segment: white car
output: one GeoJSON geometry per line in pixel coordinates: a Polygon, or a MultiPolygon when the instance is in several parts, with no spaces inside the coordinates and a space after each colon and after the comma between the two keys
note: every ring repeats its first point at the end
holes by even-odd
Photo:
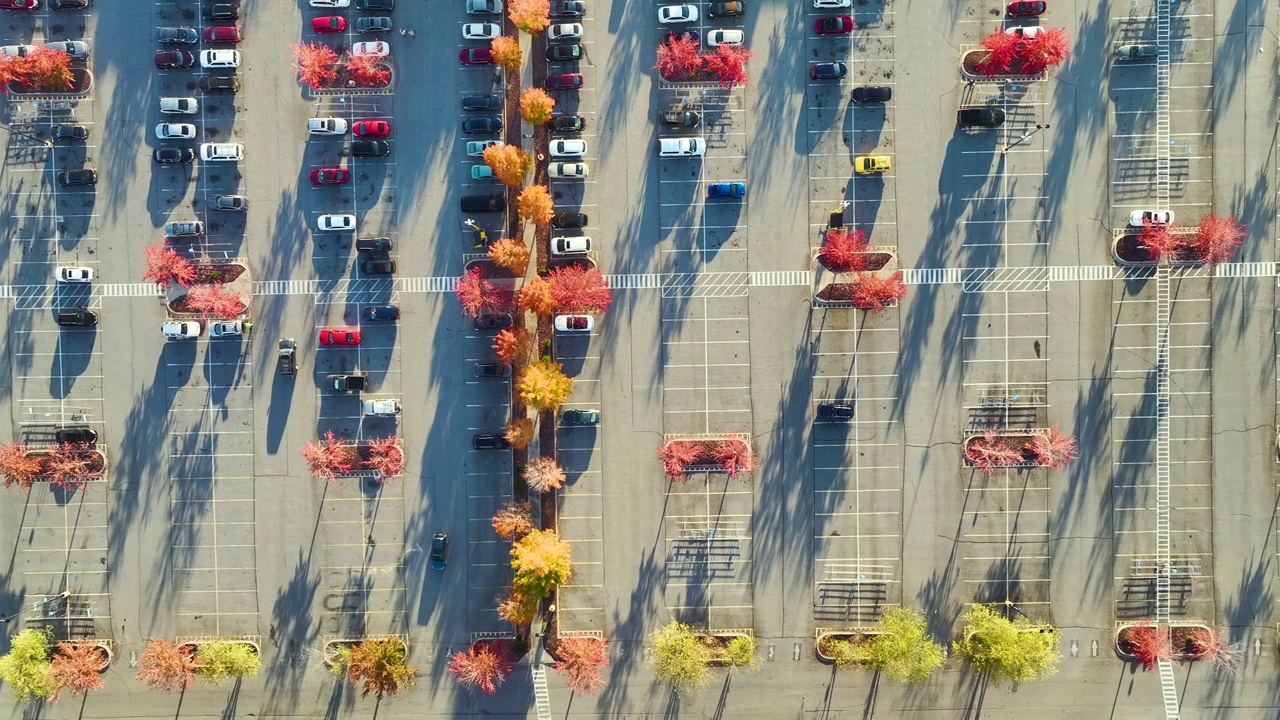
{"type": "Polygon", "coordinates": [[[1142,227],[1146,223],[1150,223],[1156,225],[1173,225],[1175,220],[1175,211],[1141,210],[1131,212],[1129,219],[1129,225],[1137,227],[1142,227]]]}
{"type": "Polygon", "coordinates": [[[391,416],[399,414],[401,410],[401,405],[399,399],[373,399],[364,401],[364,414],[370,416],[391,416]]]}
{"type": "Polygon", "coordinates": [[[94,274],[92,268],[77,266],[60,266],[56,268],[56,279],[58,282],[71,283],[87,283],[92,282],[94,274]]]}
{"type": "Polygon", "coordinates": [[[192,321],[163,322],[161,329],[164,336],[168,339],[176,340],[185,339],[192,339],[198,337],[202,332],[202,327],[199,322],[192,321]]]}
{"type": "Polygon", "coordinates": [[[551,238],[550,242],[551,254],[554,256],[581,255],[590,253],[593,247],[591,238],[586,236],[560,236],[551,238]]]}
{"type": "Polygon", "coordinates": [[[9,57],[23,57],[35,49],[33,45],[18,45],[0,46],[0,56],[9,57]]]}
{"type": "Polygon", "coordinates": [[[317,221],[317,229],[320,231],[347,231],[354,230],[356,226],[356,217],[352,214],[325,214],[320,216],[317,221]]]}
{"type": "Polygon", "coordinates": [[[348,129],[348,122],[345,118],[329,117],[318,117],[308,119],[308,132],[313,135],[345,135],[348,129]]]}
{"type": "Polygon", "coordinates": [[[462,31],[464,40],[490,40],[498,37],[501,33],[501,27],[495,23],[468,23],[463,25],[462,31]]]}
{"type": "Polygon", "coordinates": [[[193,114],[197,113],[199,107],[197,98],[191,97],[162,97],[159,99],[160,105],[160,111],[165,114],[193,114]]]}
{"type": "Polygon", "coordinates": [[[59,41],[46,43],[45,46],[56,51],[64,52],[73,59],[84,59],[88,57],[89,53],[89,47],[87,43],[83,41],[73,40],[59,41]]]}
{"type": "Polygon", "coordinates": [[[196,137],[197,130],[195,124],[183,123],[161,123],[156,125],[155,134],[158,139],[192,139],[196,137]]]}
{"type": "Polygon", "coordinates": [[[824,9],[847,8],[852,7],[852,0],[814,0],[813,5],[815,9],[824,9]]]}
{"type": "Polygon", "coordinates": [[[559,140],[552,140],[549,145],[550,155],[553,157],[581,157],[585,155],[587,151],[587,145],[585,141],[580,139],[561,139],[559,140]]]}
{"type": "Polygon", "coordinates": [[[722,45],[733,46],[742,46],[745,42],[745,34],[742,30],[734,29],[718,29],[710,31],[707,35],[706,40],[707,45],[713,47],[722,45]]]}
{"type": "Polygon", "coordinates": [[[589,173],[589,168],[586,163],[578,162],[574,163],[558,162],[554,162],[549,164],[549,173],[550,177],[559,178],[567,178],[580,179],[588,177],[589,173]]]}
{"type": "Polygon", "coordinates": [[[238,161],[243,159],[243,145],[238,143],[205,143],[200,145],[200,153],[202,161],[238,161]]]}
{"type": "Polygon", "coordinates": [[[1008,34],[1021,36],[1023,38],[1029,40],[1033,39],[1046,29],[1042,26],[1017,26],[1008,28],[1004,31],[1008,34]]]}
{"type": "Polygon", "coordinates": [[[230,49],[211,49],[200,52],[200,64],[202,68],[237,68],[240,64],[240,55],[239,51],[230,49]]]}
{"type": "Polygon", "coordinates": [[[346,8],[350,6],[350,0],[309,0],[310,7],[327,8],[346,8]]]}
{"type": "Polygon", "coordinates": [[[590,332],[594,327],[594,318],[589,315],[559,315],[554,318],[554,327],[557,332],[590,332]]]}
{"type": "Polygon", "coordinates": [[[701,156],[705,154],[706,144],[705,139],[698,137],[687,137],[683,138],[659,138],[659,157],[701,156]]]}
{"type": "Polygon", "coordinates": [[[575,40],[583,38],[583,25],[579,23],[565,23],[551,25],[547,30],[547,36],[549,40],[575,40]]]}
{"type": "Polygon", "coordinates": [[[468,14],[481,14],[500,15],[503,11],[503,3],[499,0],[466,0],[465,9],[468,14]]]}
{"type": "Polygon", "coordinates": [[[690,4],[676,5],[661,6],[658,11],[658,19],[660,23],[667,24],[696,22],[699,18],[698,6],[690,4]]]}
{"type": "Polygon", "coordinates": [[[350,52],[353,57],[363,57],[367,56],[376,57],[383,57],[388,56],[390,51],[389,44],[384,41],[366,41],[356,43],[352,46],[350,52]]]}
{"type": "Polygon", "coordinates": [[[494,140],[479,140],[477,141],[468,141],[466,144],[466,155],[473,157],[482,156],[487,147],[503,145],[503,142],[494,140]]]}
{"type": "Polygon", "coordinates": [[[209,327],[211,336],[214,337],[238,336],[243,334],[244,326],[244,322],[236,319],[231,321],[220,321],[211,323],[209,327]]]}

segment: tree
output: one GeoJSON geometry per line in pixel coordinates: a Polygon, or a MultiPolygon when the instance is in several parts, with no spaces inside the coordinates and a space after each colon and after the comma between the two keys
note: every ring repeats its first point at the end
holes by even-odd
{"type": "Polygon", "coordinates": [[[694,463],[702,457],[702,451],[699,443],[677,440],[672,440],[657,449],[659,456],[663,463],[665,474],[675,480],[683,482],[686,466],[694,463]]]}
{"type": "Polygon", "coordinates": [[[161,243],[156,245],[144,247],[147,269],[141,278],[144,280],[151,280],[165,289],[169,289],[174,282],[186,288],[194,283],[198,273],[193,264],[174,250],[161,243]]]}
{"type": "Polygon", "coordinates": [[[51,671],[50,648],[50,634],[48,630],[31,628],[21,631],[11,639],[9,652],[0,659],[0,679],[9,685],[16,701],[23,702],[32,698],[50,698],[58,689],[57,682],[51,671]]]}
{"type": "Polygon", "coordinates": [[[1062,467],[1069,461],[1078,458],[1077,440],[1072,436],[1061,432],[1056,424],[1046,432],[1037,434],[1032,438],[1031,447],[1032,452],[1036,455],[1038,464],[1055,469],[1062,467]]]}
{"type": "Polygon", "coordinates": [[[519,71],[524,57],[516,39],[512,37],[503,35],[495,38],[491,41],[491,54],[496,64],[513,72],[519,71]]]}
{"type": "Polygon", "coordinates": [[[56,50],[46,45],[37,45],[25,55],[26,82],[34,89],[40,91],[62,92],[74,89],[74,78],[71,68],[71,59],[68,53],[61,50],[56,50]]]}
{"type": "Polygon", "coordinates": [[[534,530],[513,543],[510,553],[514,576],[512,582],[513,589],[521,590],[534,597],[541,598],[550,595],[556,587],[568,581],[572,577],[571,560],[571,546],[553,530],[534,530]]]}
{"type": "Polygon", "coordinates": [[[510,587],[503,590],[497,598],[497,615],[503,620],[512,624],[517,630],[517,634],[525,635],[530,624],[538,613],[541,598],[530,594],[526,589],[515,587],[510,587]]]}
{"type": "Polygon", "coordinates": [[[523,184],[524,180],[532,166],[532,158],[519,147],[515,145],[501,144],[488,146],[482,154],[485,162],[493,171],[496,178],[505,185],[514,189],[520,188],[523,184]]]}
{"type": "Polygon", "coordinates": [[[826,234],[823,245],[820,249],[818,257],[825,267],[834,272],[859,272],[865,269],[868,241],[865,232],[859,229],[850,230],[842,229],[829,229],[826,234]]]}
{"type": "Polygon", "coordinates": [[[516,660],[509,641],[502,640],[482,641],[475,643],[466,650],[455,653],[448,664],[448,670],[459,684],[466,687],[478,689],[488,694],[494,694],[497,688],[514,669],[516,660]]]}
{"type": "Polygon", "coordinates": [[[504,430],[504,436],[516,450],[523,450],[527,448],[533,436],[533,421],[526,417],[521,418],[514,418],[507,423],[504,430]]]}
{"type": "Polygon", "coordinates": [[[484,314],[489,314],[507,312],[512,304],[513,295],[510,289],[492,282],[480,268],[472,268],[457,281],[455,289],[465,314],[474,317],[484,314]]]}
{"type": "Polygon", "coordinates": [[[1235,216],[1225,217],[1210,215],[1201,218],[1194,246],[1203,260],[1209,263],[1218,263],[1225,262],[1233,256],[1237,247],[1241,245],[1242,241],[1248,234],[1245,225],[1237,223],[1235,216]]]}
{"type": "Polygon", "coordinates": [[[981,40],[981,44],[988,52],[987,56],[979,63],[978,68],[981,73],[988,76],[993,76],[1010,71],[1013,60],[1019,56],[1022,41],[1020,37],[1006,32],[999,26],[992,33],[981,40]]]}
{"type": "Polygon", "coordinates": [[[547,274],[551,295],[558,311],[569,313],[605,313],[611,303],[612,297],[608,284],[598,267],[576,263],[569,266],[554,268],[547,274]]]}
{"type": "Polygon", "coordinates": [[[489,246],[487,253],[490,259],[497,265],[518,276],[523,276],[526,271],[531,255],[528,249],[522,241],[514,238],[503,238],[489,246]]]}
{"type": "Polygon", "coordinates": [[[519,376],[516,386],[517,392],[528,404],[538,410],[554,409],[566,402],[572,390],[573,380],[562,372],[563,365],[547,360],[539,360],[525,367],[519,376]]]}
{"type": "Polygon", "coordinates": [[[673,620],[666,625],[656,630],[650,635],[651,655],[655,673],[659,680],[670,682],[679,693],[705,685],[710,678],[709,663],[711,658],[709,649],[701,643],[688,626],[673,620]]]}
{"type": "Polygon", "coordinates": [[[540,226],[547,226],[554,214],[554,202],[547,187],[543,185],[531,185],[523,189],[517,199],[516,204],[519,215],[525,220],[540,226]]]}
{"type": "Polygon", "coordinates": [[[977,671],[987,673],[992,680],[1020,683],[1050,676],[1055,673],[1059,655],[1057,649],[1059,638],[1055,629],[1049,625],[1035,624],[1023,618],[1011,621],[997,613],[994,605],[974,605],[961,617],[965,624],[962,640],[953,643],[955,652],[966,659],[977,671]]]}
{"type": "Polygon", "coordinates": [[[517,540],[530,532],[533,528],[531,513],[531,506],[530,502],[517,503],[513,501],[508,501],[496,512],[491,521],[495,533],[500,537],[507,540],[517,540]]]}
{"type": "Polygon", "coordinates": [[[338,53],[330,47],[317,42],[301,44],[294,44],[290,46],[294,56],[293,68],[297,71],[300,83],[314,89],[319,89],[332,85],[337,79],[337,69],[338,53]]]}
{"type": "Polygon", "coordinates": [[[1173,650],[1168,630],[1161,630],[1154,626],[1145,625],[1127,627],[1127,640],[1129,651],[1137,660],[1144,670],[1153,670],[1160,660],[1172,660],[1173,650]]]}
{"type": "Polygon", "coordinates": [[[1211,662],[1216,670],[1231,675],[1237,674],[1242,649],[1240,643],[1229,643],[1228,629],[1220,628],[1216,631],[1201,627],[1190,628],[1188,639],[1194,650],[1195,659],[1207,660],[1211,662]]]}
{"type": "Polygon", "coordinates": [[[1024,464],[1027,458],[1023,447],[1016,438],[999,435],[992,429],[987,431],[980,437],[976,437],[968,441],[965,448],[965,456],[968,463],[984,473],[993,473],[1002,468],[1015,467],[1024,464]]]}
{"type": "Polygon", "coordinates": [[[517,305],[522,309],[543,317],[549,316],[556,311],[556,303],[552,293],[552,285],[541,276],[534,276],[520,288],[517,297],[517,305]]]}
{"type": "MultiPolygon", "coordinates": [[[[527,329],[521,326],[513,326],[499,331],[492,346],[499,362],[516,365],[526,363],[533,344],[533,338],[527,329]]],[[[3,460],[0,458],[0,471],[3,467],[3,460]]]]}
{"type": "Polygon", "coordinates": [[[4,477],[3,486],[7,487],[16,484],[25,489],[29,489],[40,474],[43,464],[40,457],[27,455],[28,449],[23,445],[15,441],[0,444],[0,472],[4,477]]]}
{"type": "Polygon", "coordinates": [[[261,665],[260,657],[251,645],[241,642],[212,641],[199,644],[196,653],[196,674],[205,680],[216,685],[228,678],[253,677],[259,672],[261,665]]]}
{"type": "Polygon", "coordinates": [[[1071,54],[1070,49],[1071,41],[1064,28],[1045,28],[1032,39],[1021,41],[1019,53],[1023,60],[1022,70],[1024,74],[1032,75],[1040,73],[1051,67],[1055,67],[1063,63],[1071,54]]]}
{"type": "Polygon", "coordinates": [[[51,663],[51,673],[57,688],[49,698],[56,701],[60,693],[65,690],[74,696],[86,695],[90,691],[102,689],[105,685],[101,677],[101,670],[107,659],[106,653],[97,644],[73,642],[59,642],[51,663]]]}
{"type": "Polygon", "coordinates": [[[103,478],[104,472],[99,456],[87,443],[60,443],[52,448],[44,457],[40,474],[48,478],[50,484],[70,492],[78,491],[86,482],[103,478]]]}
{"type": "Polygon", "coordinates": [[[396,638],[369,638],[351,647],[345,658],[346,673],[350,680],[360,689],[362,698],[374,693],[378,697],[385,695],[395,696],[405,689],[413,686],[417,668],[407,664],[405,644],[396,638]]]}
{"type": "Polygon", "coordinates": [[[608,640],[590,637],[569,637],[561,639],[555,650],[556,661],[552,667],[553,671],[561,675],[572,692],[579,694],[595,694],[607,684],[601,673],[609,664],[608,651],[608,640]]]}
{"type": "Polygon", "coordinates": [[[333,480],[339,476],[351,473],[361,463],[357,448],[334,434],[332,430],[327,430],[322,440],[310,440],[305,443],[301,452],[308,463],[311,474],[317,478],[333,480]]]}
{"type": "Polygon", "coordinates": [[[370,87],[382,87],[389,84],[391,76],[391,70],[381,63],[381,59],[372,55],[356,56],[348,53],[344,67],[350,72],[352,78],[359,86],[370,87]]]}
{"type": "Polygon", "coordinates": [[[663,78],[673,81],[692,79],[705,67],[705,58],[698,53],[698,43],[686,34],[671,37],[658,47],[656,69],[663,78]]]}
{"type": "Polygon", "coordinates": [[[519,30],[531,35],[545,29],[550,23],[550,0],[509,0],[508,5],[508,17],[519,30]]]}
{"type": "Polygon", "coordinates": [[[731,91],[737,85],[746,85],[747,79],[746,64],[753,55],[752,51],[740,46],[719,45],[715,54],[706,57],[706,68],[718,76],[720,86],[731,91]]]}
{"type": "Polygon", "coordinates": [[[530,490],[540,493],[544,493],[561,488],[567,477],[566,473],[556,462],[552,457],[536,457],[529,461],[524,471],[523,476],[530,490]]]}
{"type": "Polygon", "coordinates": [[[4,56],[0,58],[0,89],[7,94],[9,89],[8,87],[10,83],[20,83],[25,82],[27,71],[27,65],[25,58],[21,58],[14,56],[4,56]]]}
{"type": "Polygon", "coordinates": [[[200,314],[205,318],[231,319],[247,311],[247,305],[241,293],[234,291],[224,291],[221,282],[211,284],[197,284],[189,288],[185,297],[186,305],[189,310],[200,314]]]}
{"type": "Polygon", "coordinates": [[[903,279],[903,273],[898,271],[888,277],[883,278],[873,273],[859,273],[854,284],[852,301],[855,307],[859,309],[880,312],[888,308],[897,300],[905,296],[907,291],[903,279]]]}
{"type": "Polygon", "coordinates": [[[520,108],[524,121],[531,125],[540,126],[549,121],[556,103],[554,99],[541,88],[526,88],[520,96],[520,108]]]}
{"type": "Polygon", "coordinates": [[[1151,260],[1158,260],[1163,256],[1173,256],[1183,244],[1182,239],[1169,232],[1173,226],[1144,220],[1143,228],[1138,238],[1138,244],[1147,250],[1151,260]]]}
{"type": "Polygon", "coordinates": [[[372,437],[366,441],[368,458],[363,462],[364,467],[377,471],[383,480],[397,476],[403,471],[405,457],[397,437],[393,434],[384,438],[372,437]]]}
{"type": "Polygon", "coordinates": [[[934,671],[945,663],[945,654],[943,648],[928,637],[925,617],[921,612],[905,607],[896,607],[885,612],[875,627],[881,634],[871,636],[861,649],[863,662],[872,670],[885,673],[901,682],[912,685],[924,682],[934,671]]]}
{"type": "Polygon", "coordinates": [[[182,692],[194,682],[196,667],[195,655],[166,640],[154,639],[149,641],[139,659],[136,678],[152,689],[163,692],[182,692]]]}
{"type": "Polygon", "coordinates": [[[730,477],[736,479],[741,471],[752,471],[755,467],[755,459],[750,445],[746,437],[732,437],[715,441],[710,450],[711,457],[724,468],[730,477]]]}

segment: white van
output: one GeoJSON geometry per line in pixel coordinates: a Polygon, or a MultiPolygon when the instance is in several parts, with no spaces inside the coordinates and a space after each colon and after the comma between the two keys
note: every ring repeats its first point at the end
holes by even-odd
{"type": "Polygon", "coordinates": [[[706,140],[699,137],[685,137],[681,138],[659,138],[659,156],[666,157],[704,156],[706,148],[706,140]]]}

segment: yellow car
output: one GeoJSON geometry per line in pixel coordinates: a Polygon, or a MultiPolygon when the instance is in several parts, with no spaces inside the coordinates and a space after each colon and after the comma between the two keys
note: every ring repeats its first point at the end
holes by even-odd
{"type": "Polygon", "coordinates": [[[859,174],[869,174],[886,172],[891,169],[891,157],[882,155],[870,155],[866,156],[858,156],[855,160],[855,171],[859,174]]]}

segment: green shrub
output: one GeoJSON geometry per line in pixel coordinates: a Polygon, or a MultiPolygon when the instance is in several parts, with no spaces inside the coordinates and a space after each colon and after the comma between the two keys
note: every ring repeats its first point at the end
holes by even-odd
{"type": "Polygon", "coordinates": [[[978,671],[987,673],[994,680],[1015,683],[1044,678],[1055,674],[1059,654],[1057,649],[1059,638],[1056,629],[1049,625],[1035,624],[1025,619],[1011,621],[997,612],[995,605],[974,605],[962,618],[965,624],[963,639],[953,643],[955,652],[964,658],[978,671]]]}
{"type": "Polygon", "coordinates": [[[916,684],[924,682],[934,671],[945,663],[945,657],[942,647],[928,638],[925,618],[920,612],[908,608],[898,607],[885,612],[876,627],[881,634],[872,636],[861,649],[862,661],[872,670],[881,671],[903,683],[916,684]]]}
{"type": "Polygon", "coordinates": [[[220,684],[224,679],[256,676],[261,666],[261,659],[253,647],[247,643],[227,641],[213,641],[200,644],[197,648],[196,657],[197,665],[196,672],[198,676],[214,684],[220,684]]]}
{"type": "Polygon", "coordinates": [[[13,636],[9,653],[0,658],[0,679],[9,685],[16,700],[22,702],[32,698],[47,698],[57,690],[57,683],[51,671],[51,635],[48,629],[27,629],[13,636]]]}
{"type": "Polygon", "coordinates": [[[695,635],[689,626],[675,620],[650,634],[653,669],[659,680],[671,682],[678,693],[705,685],[710,679],[709,661],[712,653],[695,635]]]}

